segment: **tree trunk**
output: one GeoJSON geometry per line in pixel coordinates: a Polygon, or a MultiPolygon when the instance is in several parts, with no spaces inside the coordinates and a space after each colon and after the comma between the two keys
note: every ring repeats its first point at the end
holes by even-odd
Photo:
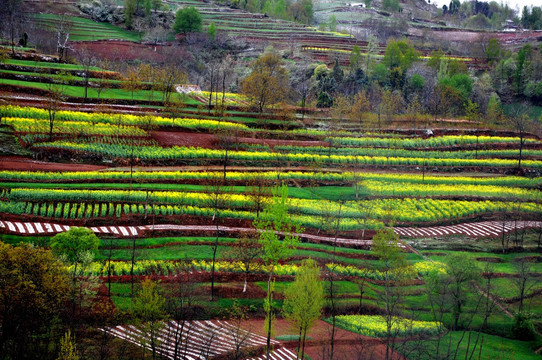
{"type": "Polygon", "coordinates": [[[518,169],[521,170],[522,152],[525,139],[524,140],[524,135],[520,135],[520,139],[519,156],[518,165],[518,169]]]}
{"type": "Polygon", "coordinates": [[[266,360],[270,360],[271,335],[272,333],[272,313],[273,315],[272,302],[273,296],[271,286],[271,282],[273,274],[272,270],[269,275],[268,282],[267,290],[268,294],[268,304],[269,308],[267,316],[268,316],[268,327],[267,331],[266,352],[266,360]]]}
{"type": "Polygon", "coordinates": [[[136,240],[134,237],[133,240],[131,262],[131,267],[130,271],[131,281],[131,295],[132,301],[134,298],[134,272],[135,254],[136,240]]]}
{"type": "Polygon", "coordinates": [[[211,296],[210,300],[214,302],[214,290],[215,274],[215,270],[216,254],[218,245],[219,235],[219,230],[218,219],[216,219],[216,234],[215,243],[213,249],[212,267],[211,272],[211,296]]]}
{"type": "Polygon", "coordinates": [[[247,270],[245,273],[244,282],[243,293],[246,293],[247,288],[248,276],[248,267],[245,263],[245,267],[247,270]]]}
{"type": "Polygon", "coordinates": [[[301,353],[301,360],[304,360],[305,348],[306,337],[307,329],[308,328],[304,327],[303,332],[302,346],[301,353]]]}

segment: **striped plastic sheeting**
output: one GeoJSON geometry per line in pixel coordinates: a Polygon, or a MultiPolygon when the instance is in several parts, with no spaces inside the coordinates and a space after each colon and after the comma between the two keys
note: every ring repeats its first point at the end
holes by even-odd
{"type": "MultiPolygon", "coordinates": [[[[207,359],[233,352],[237,348],[260,348],[266,346],[266,338],[237,327],[225,321],[215,320],[200,320],[180,322],[170,321],[157,333],[158,346],[156,351],[162,357],[174,360],[179,359],[188,360],[207,359]]],[[[104,330],[115,336],[140,346],[144,346],[150,350],[149,337],[133,325],[118,326],[104,330]]],[[[271,339],[271,343],[277,348],[272,352],[272,359],[279,360],[288,360],[296,358],[295,354],[288,349],[280,348],[280,342],[271,339]]]]}
{"type": "Polygon", "coordinates": [[[401,236],[414,238],[429,237],[436,237],[450,235],[464,235],[472,237],[495,237],[511,231],[527,228],[542,227],[542,222],[534,221],[507,221],[503,223],[502,221],[485,221],[487,222],[468,223],[446,226],[424,227],[417,228],[413,227],[400,227],[394,228],[395,233],[401,236]]]}

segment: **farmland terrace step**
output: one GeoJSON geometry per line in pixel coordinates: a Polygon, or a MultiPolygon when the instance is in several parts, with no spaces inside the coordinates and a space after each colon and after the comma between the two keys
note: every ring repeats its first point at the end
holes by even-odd
{"type": "MultiPolygon", "coordinates": [[[[198,225],[186,225],[160,224],[158,225],[128,226],[97,226],[89,228],[95,233],[120,237],[127,237],[144,236],[149,232],[161,231],[186,232],[192,232],[196,231],[203,232],[207,232],[216,231],[216,226],[198,225]]],[[[52,223],[30,222],[21,222],[0,220],[0,232],[15,233],[23,235],[42,235],[53,234],[68,231],[71,226],[52,223]]],[[[303,233],[295,235],[310,242],[325,243],[332,243],[336,242],[338,245],[370,247],[373,241],[368,240],[364,240],[328,237],[303,233]]],[[[224,232],[235,233],[250,232],[255,230],[251,228],[219,226],[219,231],[224,232]]]]}
{"type": "MultiPolygon", "coordinates": [[[[509,232],[529,228],[542,228],[542,222],[538,221],[486,221],[474,223],[465,223],[456,225],[425,227],[395,227],[394,232],[402,237],[417,238],[436,237],[454,235],[463,235],[476,238],[483,237],[497,237],[509,232]]],[[[89,228],[95,233],[119,237],[129,237],[144,236],[149,232],[161,231],[180,232],[209,232],[216,231],[216,226],[198,225],[187,225],[160,224],[156,225],[130,226],[97,226],[89,228]]],[[[70,226],[52,223],[5,221],[0,220],[0,232],[13,233],[24,235],[50,235],[70,230],[70,226]]],[[[346,246],[369,247],[373,244],[371,240],[352,239],[328,237],[304,233],[296,235],[308,242],[325,243],[332,244],[336,242],[338,246],[346,246]]],[[[250,228],[219,226],[219,232],[240,233],[254,231],[250,228]]]]}

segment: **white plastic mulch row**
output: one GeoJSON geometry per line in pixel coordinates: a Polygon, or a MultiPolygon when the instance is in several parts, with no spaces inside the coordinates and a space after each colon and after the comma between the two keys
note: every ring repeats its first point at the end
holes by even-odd
{"type": "MultiPolygon", "coordinates": [[[[227,322],[218,320],[209,320],[207,321],[186,321],[182,323],[171,321],[166,324],[156,336],[158,345],[156,350],[159,355],[172,360],[181,359],[185,360],[208,359],[232,352],[238,349],[260,347],[266,346],[266,338],[239,328],[227,322]]],[[[119,326],[107,329],[110,334],[140,346],[144,346],[150,350],[150,336],[141,332],[137,327],[130,325],[126,326],[119,326]]],[[[297,357],[289,350],[280,348],[273,352],[273,359],[289,360],[297,357]]],[[[276,346],[280,344],[277,340],[272,340],[272,344],[276,346]]]]}
{"type": "MultiPolygon", "coordinates": [[[[199,225],[185,225],[160,224],[156,225],[134,226],[112,226],[90,227],[90,229],[96,233],[109,234],[120,236],[138,236],[140,231],[215,231],[217,226],[199,225]]],[[[4,221],[0,221],[0,229],[3,228],[8,231],[23,234],[36,234],[57,233],[69,230],[71,226],[45,223],[27,223],[4,221]]],[[[370,246],[373,242],[369,240],[361,240],[341,238],[337,238],[336,241],[338,245],[345,244],[349,245],[370,246]]],[[[335,242],[335,238],[308,234],[295,234],[305,239],[314,241],[331,243],[335,242]]],[[[246,232],[253,231],[253,229],[237,227],[219,226],[219,230],[223,232],[246,232]]]]}
{"type": "MultiPolygon", "coordinates": [[[[1,229],[20,234],[27,234],[31,235],[48,234],[64,232],[69,230],[71,226],[51,223],[4,221],[0,220],[0,229],[1,229]]],[[[104,226],[100,227],[91,227],[90,229],[96,233],[110,234],[122,236],[138,236],[139,233],[136,227],[130,226],[104,226]]]]}
{"type": "Polygon", "coordinates": [[[410,227],[406,228],[394,228],[395,233],[401,236],[408,237],[429,237],[451,235],[465,235],[473,237],[486,237],[499,236],[507,232],[529,228],[540,227],[542,226],[542,222],[534,221],[507,221],[503,223],[502,221],[485,221],[487,222],[469,223],[456,225],[419,228],[410,227]]]}
{"type": "MultiPolygon", "coordinates": [[[[503,227],[503,222],[497,221],[485,221],[487,222],[467,223],[447,226],[394,228],[395,233],[404,237],[430,237],[450,235],[465,235],[473,237],[485,237],[498,236],[511,231],[542,226],[542,222],[534,221],[506,221],[503,227]]],[[[128,237],[140,235],[142,231],[216,231],[216,226],[200,225],[184,225],[160,224],[158,225],[132,226],[109,226],[89,227],[96,233],[128,237]]],[[[51,223],[4,221],[0,220],[0,230],[16,233],[33,235],[57,233],[69,230],[70,226],[51,223]]],[[[295,234],[311,242],[335,243],[341,245],[372,246],[372,240],[349,239],[329,237],[307,234],[295,234]]],[[[250,228],[219,226],[219,230],[223,232],[243,232],[254,231],[250,228]]]]}
{"type": "MultiPolygon", "coordinates": [[[[296,354],[290,350],[285,348],[280,348],[270,353],[270,359],[275,360],[282,360],[297,359],[296,354]]],[[[250,360],[266,360],[267,358],[265,354],[255,358],[250,358],[250,360]]]]}

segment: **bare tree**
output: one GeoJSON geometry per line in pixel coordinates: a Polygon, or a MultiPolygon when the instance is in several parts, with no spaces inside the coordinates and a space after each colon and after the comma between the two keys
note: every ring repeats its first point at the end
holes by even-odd
{"type": "Polygon", "coordinates": [[[191,322],[197,314],[194,306],[197,299],[196,294],[196,285],[199,280],[184,263],[180,263],[172,282],[168,285],[169,294],[166,305],[168,311],[173,321],[168,324],[167,331],[170,345],[173,349],[172,356],[174,360],[183,359],[188,355],[188,339],[190,339],[193,328],[193,323],[191,322]]]}
{"type": "Polygon", "coordinates": [[[224,186],[226,183],[227,167],[229,163],[229,152],[238,145],[238,140],[239,134],[237,130],[233,130],[219,127],[216,131],[215,135],[218,141],[218,146],[223,152],[222,160],[223,170],[223,177],[222,182],[224,186]]]}
{"type": "Polygon", "coordinates": [[[210,300],[213,301],[215,294],[215,270],[216,258],[220,233],[220,224],[222,220],[220,213],[226,208],[229,203],[230,193],[229,195],[230,189],[224,187],[224,185],[221,179],[214,177],[208,180],[207,192],[208,190],[206,201],[208,205],[213,211],[212,222],[216,225],[215,237],[215,241],[212,248],[213,252],[211,274],[211,293],[210,300]]]}
{"type": "Polygon", "coordinates": [[[165,104],[171,101],[171,95],[175,89],[175,85],[182,84],[186,83],[187,79],[187,75],[177,67],[173,65],[168,65],[163,67],[156,72],[156,81],[159,88],[162,93],[162,102],[165,104]]]}
{"type": "Polygon", "coordinates": [[[76,56],[79,62],[83,69],[84,89],[85,93],[84,98],[85,103],[88,98],[88,90],[90,79],[91,67],[95,65],[97,61],[95,57],[90,53],[86,47],[82,47],[76,52],[76,56]]]}
{"type": "Polygon", "coordinates": [[[16,29],[17,25],[20,21],[22,16],[22,0],[5,0],[0,8],[0,23],[4,24],[8,31],[12,50],[12,54],[15,54],[15,41],[16,29]]]}
{"type": "Polygon", "coordinates": [[[513,284],[515,285],[518,290],[519,295],[519,303],[518,312],[522,312],[523,310],[524,301],[526,294],[537,282],[534,272],[533,265],[528,259],[522,258],[518,258],[514,263],[514,268],[517,272],[517,276],[512,279],[513,284]]]}
{"type": "Polygon", "coordinates": [[[243,235],[236,243],[228,253],[229,257],[242,263],[244,275],[244,280],[243,293],[245,293],[247,289],[248,277],[250,273],[261,268],[261,264],[258,262],[263,254],[262,248],[259,242],[257,234],[253,231],[243,235]]]}
{"type": "Polygon", "coordinates": [[[260,213],[263,209],[267,198],[271,195],[271,187],[273,184],[273,182],[261,176],[256,175],[248,181],[248,185],[245,192],[251,201],[253,206],[252,207],[256,214],[256,218],[259,218],[260,213]]]}
{"type": "Polygon", "coordinates": [[[242,323],[248,318],[248,307],[241,305],[236,298],[233,303],[226,312],[226,319],[228,322],[224,327],[224,332],[231,338],[232,348],[227,357],[232,360],[238,360],[245,359],[248,354],[246,347],[250,338],[250,332],[241,327],[242,323]]]}
{"type": "Polygon", "coordinates": [[[508,122],[509,126],[513,128],[519,138],[519,146],[518,165],[518,169],[521,170],[522,153],[524,145],[529,134],[530,133],[538,130],[538,124],[530,118],[527,112],[528,106],[525,104],[516,107],[513,114],[508,118],[508,122]]]}
{"type": "Polygon", "coordinates": [[[95,81],[97,96],[98,100],[99,100],[103,91],[108,88],[109,82],[108,83],[107,72],[108,68],[109,70],[110,65],[109,60],[105,59],[104,59],[99,62],[99,64],[100,68],[104,70],[99,72],[97,77],[95,81]]]}
{"type": "Polygon", "coordinates": [[[62,80],[60,84],[56,84],[52,82],[47,85],[47,93],[46,107],[48,115],[49,125],[49,141],[52,141],[54,125],[56,120],[56,115],[59,110],[62,103],[64,99],[64,85],[62,80]]]}
{"type": "Polygon", "coordinates": [[[64,61],[67,55],[67,52],[69,48],[69,39],[70,35],[73,25],[73,23],[66,14],[62,14],[58,19],[55,26],[55,30],[57,37],[57,53],[60,62],[64,61]]]}
{"type": "Polygon", "coordinates": [[[134,92],[140,89],[142,85],[142,75],[139,71],[139,68],[135,67],[129,67],[126,72],[125,76],[124,76],[122,85],[125,90],[131,93],[131,99],[134,100],[134,92]]]}

